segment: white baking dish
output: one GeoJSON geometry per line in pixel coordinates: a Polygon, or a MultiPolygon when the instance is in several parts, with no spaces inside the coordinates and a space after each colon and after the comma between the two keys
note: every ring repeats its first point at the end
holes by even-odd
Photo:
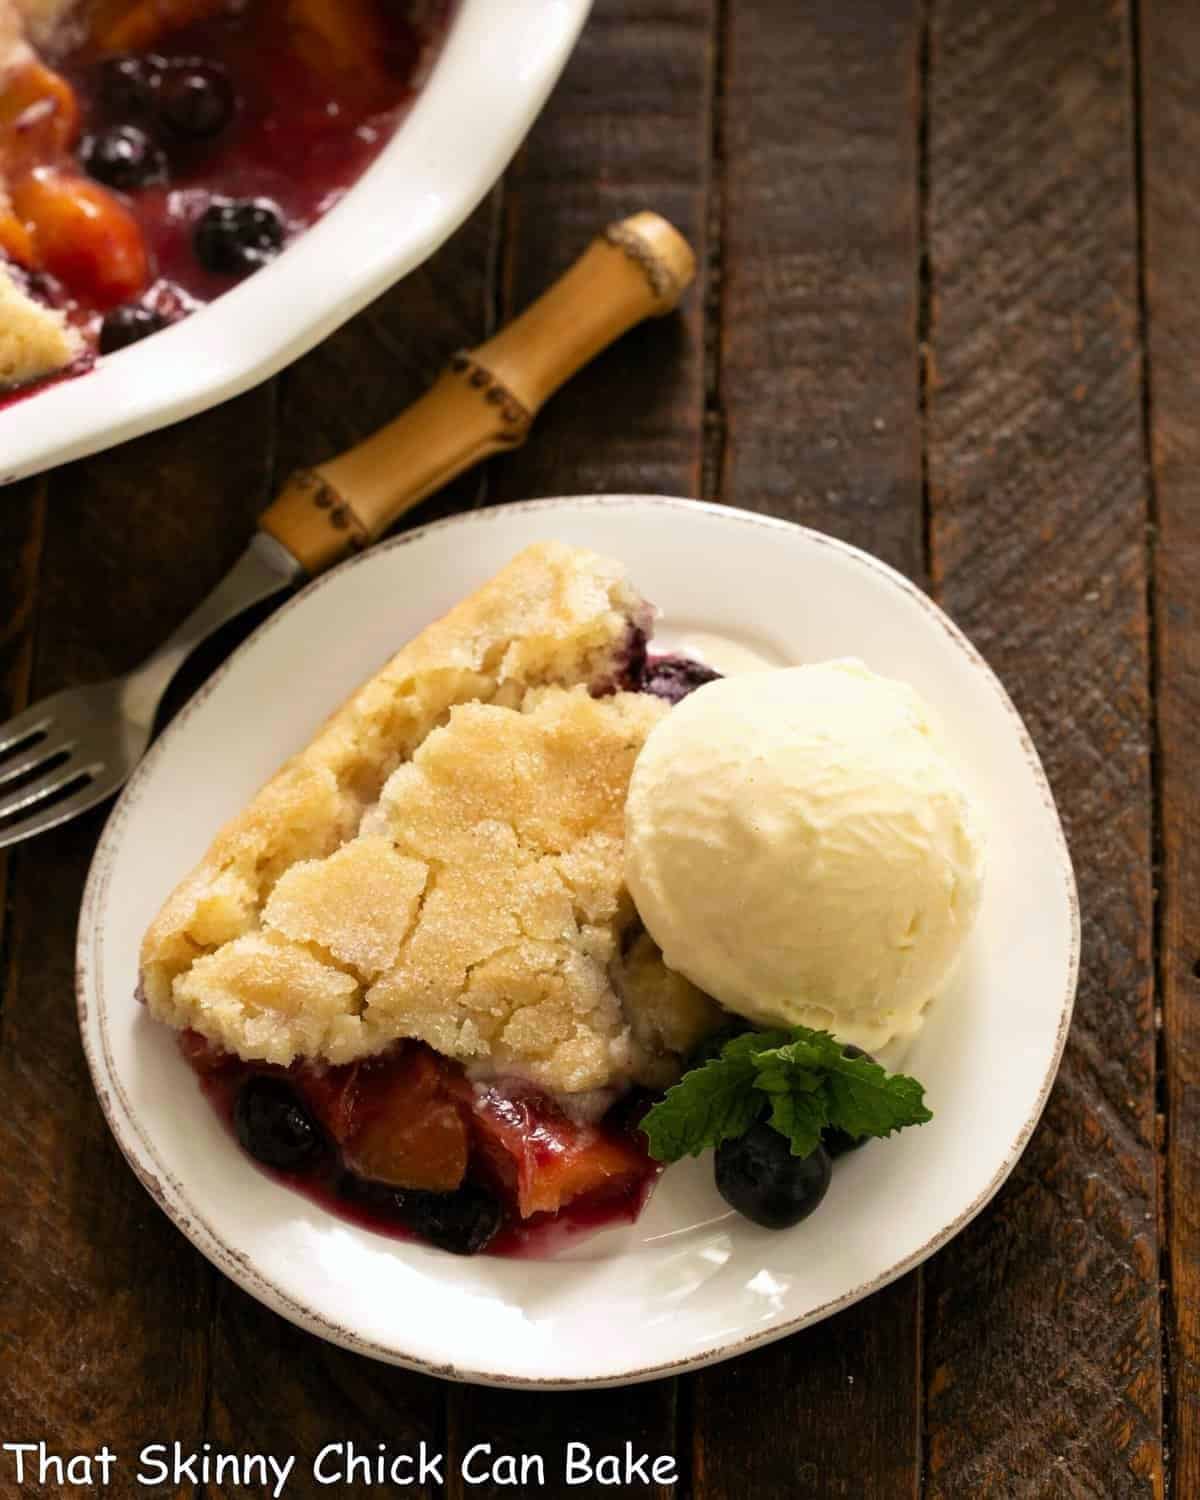
{"type": "Polygon", "coordinates": [[[591,0],[461,0],[443,51],[413,108],[379,158],[335,208],[272,263],[189,319],[99,363],[92,372],[51,386],[0,410],[0,484],[88,454],[195,413],[247,389],[299,356],[434,252],[463,221],[498,179],[529,129],[561,71],[590,9],[591,0]]]}

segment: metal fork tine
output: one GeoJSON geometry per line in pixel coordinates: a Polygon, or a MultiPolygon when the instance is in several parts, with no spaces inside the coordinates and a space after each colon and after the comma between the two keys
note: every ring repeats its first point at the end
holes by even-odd
{"type": "Polygon", "coordinates": [[[18,819],[11,827],[0,826],[0,850],[18,843],[34,835],[66,822],[101,802],[117,788],[108,778],[91,780],[72,795],[39,811],[35,809],[31,815],[18,819]]]}
{"type": "Polygon", "coordinates": [[[36,769],[55,756],[74,749],[76,741],[69,739],[56,740],[51,737],[40,741],[16,759],[0,760],[0,787],[36,769]]]}
{"type": "Polygon", "coordinates": [[[91,780],[104,769],[103,764],[75,765],[69,762],[46,776],[6,798],[0,798],[0,820],[14,816],[44,800],[81,777],[86,776],[91,780]]]}
{"type": "Polygon", "coordinates": [[[47,732],[53,727],[54,717],[45,701],[31,707],[0,726],[0,755],[29,736],[41,732],[47,732]]]}
{"type": "Polygon", "coordinates": [[[61,690],[0,725],[0,849],[62,823],[105,800],[125,782],[150,741],[155,710],[180,664],[202,640],[253,603],[277,596],[301,580],[303,570],[286,548],[261,531],[226,577],[149,658],[126,675],[61,690]],[[39,735],[38,744],[24,743],[39,735]]]}

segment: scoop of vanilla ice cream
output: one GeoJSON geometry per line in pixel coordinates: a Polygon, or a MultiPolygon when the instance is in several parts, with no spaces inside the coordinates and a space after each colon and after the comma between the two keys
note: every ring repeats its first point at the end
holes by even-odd
{"type": "Polygon", "coordinates": [[[860,661],[845,660],[725,678],[701,687],[654,727],[635,763],[626,810],[626,879],[641,917],[669,965],[734,1012],[763,1025],[808,1025],[873,1051],[919,1030],[923,1009],[947,982],[977,912],[981,890],[983,844],[972,804],[923,701],[910,686],[871,673],[860,661]]]}

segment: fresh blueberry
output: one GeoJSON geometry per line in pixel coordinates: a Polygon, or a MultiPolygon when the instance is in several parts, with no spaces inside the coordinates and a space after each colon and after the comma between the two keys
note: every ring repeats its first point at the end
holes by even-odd
{"type": "Polygon", "coordinates": [[[135,303],[115,308],[104,316],[99,337],[99,349],[101,354],[107,355],[129,346],[166,326],[167,321],[160,313],[135,303]]]}
{"type": "Polygon", "coordinates": [[[80,149],[81,164],[91,177],[107,186],[123,191],[144,187],[165,177],[166,166],[163,154],[146,132],[136,125],[119,125],[85,136],[80,149]]]}
{"type": "Polygon", "coordinates": [[[215,274],[234,275],[256,270],[276,256],[284,245],[285,231],[281,211],[268,199],[234,199],[214,197],[197,221],[193,231],[193,243],[196,255],[203,266],[215,274]]]}
{"type": "Polygon", "coordinates": [[[320,1130],[289,1084],[283,1079],[265,1075],[255,1075],[248,1079],[239,1090],[234,1109],[234,1124],[239,1141],[254,1158],[268,1166],[287,1171],[295,1171],[309,1164],[320,1151],[323,1143],[320,1130]]]}
{"type": "Polygon", "coordinates": [[[677,704],[698,688],[709,682],[719,679],[722,674],[695,660],[680,655],[669,655],[648,658],[642,674],[642,691],[664,699],[673,705],[677,704]]]}
{"type": "Polygon", "coordinates": [[[206,140],[220,133],[232,120],[235,107],[234,89],[227,74],[217,63],[189,59],[172,63],[163,76],[158,91],[158,111],[163,123],[175,135],[186,140],[206,140]]]}
{"type": "Polygon", "coordinates": [[[820,1146],[805,1157],[793,1156],[787,1138],[764,1121],[752,1126],[743,1136],[722,1143],[715,1152],[715,1180],[718,1191],[730,1206],[763,1228],[786,1229],[802,1221],[816,1209],[824,1197],[831,1179],[832,1165],[828,1153],[820,1146]]]}
{"type": "Polygon", "coordinates": [[[856,1137],[837,1127],[828,1127],[821,1133],[822,1146],[831,1159],[836,1159],[857,1149],[866,1143],[866,1137],[856,1137]]]}
{"type": "Polygon", "coordinates": [[[122,117],[139,116],[150,113],[154,107],[156,93],[165,65],[165,60],[154,54],[122,55],[108,58],[101,64],[97,91],[100,100],[111,114],[122,117]]]}

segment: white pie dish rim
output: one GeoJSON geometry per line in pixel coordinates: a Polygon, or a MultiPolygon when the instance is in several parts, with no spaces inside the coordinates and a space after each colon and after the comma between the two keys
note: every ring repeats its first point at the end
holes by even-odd
{"type": "Polygon", "coordinates": [[[265,623],[178,716],[138,768],[104,830],[89,877],[79,927],[78,980],[81,1032],[97,1092],[119,1145],[159,1204],[213,1263],[267,1305],[325,1339],[390,1362],[459,1380],[544,1388],[623,1384],[708,1365],[804,1327],[878,1289],[933,1253],[980,1211],[1015,1165],[1043,1109],[1065,1042],[1079,966],[1079,915],[1071,865],[1052,797],[1029,736],[1000,684],[955,626],[916,588],[876,559],[821,534],[729,508],[658,497],[611,496],[542,501],[465,514],[401,536],[318,580],[265,623]],[[913,679],[954,731],[981,714],[975,776],[1004,775],[1005,799],[981,922],[956,993],[936,1006],[911,1058],[942,1121],[869,1148],[839,1167],[829,1202],[803,1226],[775,1237],[724,1214],[700,1162],[671,1168],[638,1226],[582,1244],[583,1259],[530,1263],[487,1259],[466,1262],[356,1229],[265,1178],[236,1151],[222,1128],[194,1110],[174,1125],[187,1065],[131,999],[137,938],[174,876],[181,875],[221,821],[323,713],[378,664],[384,639],[402,640],[413,621],[395,627],[397,608],[428,617],[474,587],[527,542],[552,536],[622,556],[637,584],[667,607],[670,630],[746,619],[740,604],[715,623],[691,581],[698,563],[716,572],[754,561],[760,637],[789,655],[777,623],[796,614],[796,595],[765,604],[771,590],[827,578],[817,613],[878,606],[888,623],[869,664],[885,671],[910,650],[913,679]],[[288,728],[256,721],[235,756],[211,757],[212,733],[239,722],[239,708],[262,698],[264,678],[301,647],[312,698],[288,728]],[[421,1293],[420,1329],[402,1335],[345,1283],[364,1277],[380,1289],[421,1293]],[[207,767],[219,782],[199,811],[184,811],[183,848],[160,840],[163,815],[199,768],[207,767]],[[836,1221],[843,1226],[836,1266],[794,1263],[824,1244],[836,1221]],[[964,1109],[985,1114],[980,1136],[967,1142],[952,1129],[964,1109]],[[318,629],[343,615],[343,604],[360,625],[348,643],[318,629]],[[992,1100],[980,1061],[1000,1077],[999,1120],[981,1106],[992,1100]],[[863,1199],[888,1210],[886,1234],[861,1219],[863,1199]],[[946,1067],[955,1056],[977,1064],[966,1079],[946,1067]],[[1001,1067],[987,1046],[999,1034],[1008,1044],[1001,1067]],[[632,1304],[624,1283],[641,1279],[632,1304]],[[1032,931],[1012,925],[1023,911],[1032,931]],[[954,1201],[937,1200],[939,1182],[954,1201]]]}
{"type": "Polygon", "coordinates": [[[373,165],[332,209],[273,262],[191,317],[144,342],[98,361],[94,369],[25,396],[0,411],[0,485],[100,451],[213,406],[250,388],[304,353],[437,250],[465,220],[505,170],[561,73],[590,10],[591,0],[461,0],[439,57],[407,116],[373,165]]]}

